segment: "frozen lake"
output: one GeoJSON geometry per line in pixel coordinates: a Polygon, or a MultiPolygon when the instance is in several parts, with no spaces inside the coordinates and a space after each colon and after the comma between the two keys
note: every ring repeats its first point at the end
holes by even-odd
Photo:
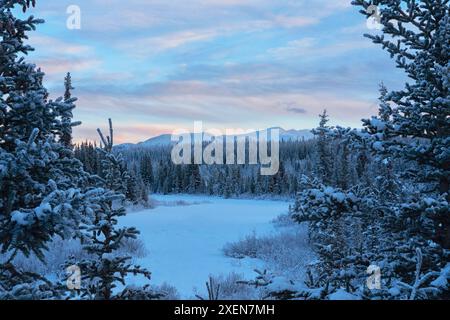
{"type": "Polygon", "coordinates": [[[262,261],[254,259],[232,259],[223,255],[222,248],[228,242],[233,242],[253,233],[262,234],[273,232],[274,228],[271,221],[278,216],[288,211],[288,203],[282,201],[225,199],[214,197],[174,195],[152,195],[160,204],[157,208],[153,209],[131,212],[121,220],[121,224],[136,227],[141,231],[140,237],[145,243],[148,253],[146,257],[136,261],[152,271],[152,284],[161,284],[165,282],[176,287],[182,298],[192,298],[194,286],[204,291],[204,285],[210,275],[228,274],[233,271],[244,275],[250,279],[255,277],[254,268],[262,266],[262,261]]]}

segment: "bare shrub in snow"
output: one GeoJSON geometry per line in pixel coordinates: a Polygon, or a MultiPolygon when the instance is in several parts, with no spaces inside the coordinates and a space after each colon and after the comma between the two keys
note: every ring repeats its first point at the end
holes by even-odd
{"type": "MultiPolygon", "coordinates": [[[[45,253],[45,259],[46,263],[44,263],[34,254],[32,254],[28,257],[20,253],[14,258],[14,266],[23,272],[29,272],[42,275],[56,275],[57,278],[65,273],[64,265],[69,257],[73,257],[78,260],[83,259],[87,257],[87,253],[83,251],[79,240],[72,239],[64,240],[59,237],[55,237],[52,241],[48,243],[48,249],[45,253]]],[[[0,254],[0,260],[3,261],[4,257],[0,254]]]]}
{"type": "MultiPolygon", "coordinates": [[[[48,276],[54,276],[55,278],[59,278],[65,275],[65,264],[70,257],[73,261],[81,261],[89,257],[89,255],[86,251],[82,249],[82,245],[78,239],[68,239],[64,240],[58,236],[48,243],[48,249],[45,253],[45,259],[46,263],[44,263],[33,254],[28,257],[20,253],[14,258],[14,264],[18,270],[48,276]]],[[[123,254],[125,253],[134,258],[142,258],[147,255],[147,251],[142,240],[138,239],[123,239],[118,253],[123,254]]],[[[6,255],[0,254],[0,262],[2,263],[6,260],[6,255]]]]}
{"type": "Polygon", "coordinates": [[[119,297],[122,300],[179,300],[180,298],[176,288],[166,283],[161,284],[163,285],[158,286],[149,284],[141,287],[134,285],[130,285],[125,288],[122,292],[119,297]]]}
{"type": "Polygon", "coordinates": [[[169,284],[164,282],[162,285],[153,285],[149,286],[153,289],[153,291],[163,294],[163,297],[159,300],[180,300],[180,296],[176,288],[173,286],[169,284]]]}
{"type": "Polygon", "coordinates": [[[247,236],[243,239],[237,242],[232,243],[228,243],[224,246],[223,251],[225,255],[229,257],[241,259],[247,257],[253,258],[257,258],[258,252],[258,248],[262,247],[262,243],[266,240],[262,238],[257,239],[256,233],[251,233],[253,234],[247,236]]]}
{"type": "Polygon", "coordinates": [[[207,296],[209,300],[257,300],[261,299],[261,295],[260,291],[256,288],[249,286],[245,284],[245,280],[243,275],[233,272],[227,275],[221,274],[222,275],[211,276],[208,283],[208,293],[202,293],[195,290],[194,292],[197,298],[204,300],[207,296]]]}
{"type": "Polygon", "coordinates": [[[121,254],[126,254],[130,255],[134,258],[142,258],[146,256],[147,254],[147,250],[143,241],[139,239],[122,239],[121,244],[121,246],[118,251],[121,254]]]}
{"type": "Polygon", "coordinates": [[[223,249],[225,255],[230,257],[242,259],[246,257],[262,259],[272,271],[278,274],[285,274],[294,279],[304,279],[306,267],[313,258],[312,254],[309,248],[306,229],[306,226],[300,226],[300,228],[282,228],[278,233],[270,235],[258,236],[254,233],[237,242],[226,244],[223,249]]]}
{"type": "Polygon", "coordinates": [[[295,225],[295,223],[292,218],[290,214],[286,213],[287,214],[282,214],[273,219],[272,223],[277,227],[287,227],[295,225]]]}

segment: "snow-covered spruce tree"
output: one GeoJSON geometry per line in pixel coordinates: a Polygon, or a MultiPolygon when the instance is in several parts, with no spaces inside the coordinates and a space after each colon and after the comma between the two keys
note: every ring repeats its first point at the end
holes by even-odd
{"type": "Polygon", "coordinates": [[[360,279],[365,277],[365,271],[370,263],[369,255],[370,250],[365,250],[364,240],[368,240],[371,236],[367,233],[368,225],[365,216],[367,209],[375,205],[369,199],[368,190],[359,188],[347,191],[342,189],[326,186],[315,180],[310,180],[305,177],[302,181],[303,190],[298,194],[295,204],[291,209],[292,216],[298,223],[309,222],[310,241],[318,255],[319,259],[315,266],[314,275],[316,279],[315,283],[327,288],[329,292],[343,288],[348,292],[356,291],[356,286],[361,283],[360,279]]]}
{"type": "MultiPolygon", "coordinates": [[[[430,273],[445,269],[449,259],[450,237],[449,175],[450,165],[450,67],[449,63],[450,35],[450,7],[448,1],[354,1],[354,5],[366,8],[373,4],[379,6],[384,35],[367,35],[374,43],[382,45],[396,60],[398,67],[404,70],[410,80],[403,90],[389,92],[383,85],[381,89],[379,115],[363,121],[367,131],[372,139],[372,147],[380,160],[390,162],[393,157],[410,163],[409,169],[404,172],[403,177],[409,180],[412,189],[406,197],[397,198],[397,203],[390,204],[394,211],[385,221],[384,230],[390,230],[397,235],[395,251],[404,248],[398,259],[401,264],[395,272],[403,279],[411,280],[414,251],[420,248],[424,271],[430,273]],[[407,259],[411,260],[407,267],[405,263],[407,259]]],[[[440,287],[443,295],[449,295],[449,284],[440,287]]]]}
{"type": "Polygon", "coordinates": [[[101,174],[100,170],[101,164],[97,150],[97,146],[96,143],[84,142],[75,146],[74,151],[75,157],[80,160],[83,164],[85,170],[91,174],[100,176],[101,174]]]}
{"type": "Polygon", "coordinates": [[[126,197],[132,204],[137,205],[141,205],[148,206],[149,203],[148,188],[144,183],[138,169],[134,166],[129,169],[129,177],[127,181],[127,186],[126,197]]]}
{"type": "MultiPolygon", "coordinates": [[[[126,163],[121,152],[113,152],[113,150],[105,152],[105,146],[103,143],[103,147],[97,150],[97,157],[100,161],[99,170],[99,176],[107,183],[106,187],[111,190],[124,194],[127,201],[133,204],[138,204],[148,206],[149,204],[148,190],[146,190],[141,178],[137,176],[137,170],[133,169],[134,165],[126,163]],[[111,162],[115,162],[114,167],[103,165],[111,162]],[[110,155],[113,155],[112,159],[110,155]]],[[[112,143],[103,138],[103,140],[108,143],[112,143]]],[[[102,137],[101,130],[98,134],[102,137]]]]}
{"type": "Polygon", "coordinates": [[[34,254],[40,259],[44,259],[46,244],[55,234],[64,237],[73,236],[84,216],[87,202],[80,190],[89,180],[83,171],[81,163],[73,157],[72,152],[59,141],[62,135],[61,121],[65,116],[70,118],[74,100],[63,101],[62,97],[54,101],[48,101],[48,93],[42,84],[44,75],[36,66],[25,61],[24,56],[33,49],[25,43],[27,32],[35,29],[36,25],[44,21],[30,17],[23,20],[14,16],[15,7],[22,7],[24,13],[36,1],[11,0],[0,2],[0,31],[2,35],[0,43],[0,235],[0,249],[7,257],[5,262],[0,265],[0,299],[34,299],[59,297],[56,288],[41,276],[23,272],[14,266],[14,258],[19,252],[27,256],[34,254]]]}
{"type": "Polygon", "coordinates": [[[316,167],[317,165],[317,174],[323,183],[330,185],[331,184],[332,170],[333,161],[331,156],[330,143],[329,135],[328,134],[331,128],[327,125],[329,121],[329,116],[325,109],[322,114],[319,115],[320,119],[319,127],[313,130],[314,135],[317,137],[317,155],[318,157],[316,167]]]}
{"type": "MultiPolygon", "coordinates": [[[[403,69],[410,79],[403,90],[389,92],[385,92],[380,111],[380,116],[364,121],[366,128],[377,140],[374,145],[378,152],[415,162],[416,167],[408,173],[417,183],[423,183],[427,186],[421,189],[421,193],[436,192],[450,201],[449,181],[450,171],[450,68],[449,60],[450,52],[450,12],[449,1],[377,0],[370,1],[354,0],[353,5],[361,7],[361,13],[370,16],[366,9],[371,5],[379,6],[383,35],[367,35],[374,43],[379,44],[396,60],[397,67],[403,69]]],[[[446,249],[450,249],[450,216],[448,212],[435,212],[427,215],[434,223],[433,239],[446,249]]],[[[426,213],[428,208],[424,207],[422,213],[426,213]]]]}
{"type": "MultiPolygon", "coordinates": [[[[428,298],[445,295],[446,285],[437,288],[432,286],[438,282],[433,281],[439,270],[446,267],[446,256],[442,248],[431,240],[433,224],[429,224],[423,213],[437,212],[443,214],[448,211],[448,205],[445,201],[434,200],[429,197],[424,198],[417,194],[412,197],[392,173],[392,159],[387,158],[380,162],[377,172],[379,175],[373,176],[373,180],[382,182],[378,190],[374,181],[367,184],[354,185],[348,190],[338,189],[323,185],[316,181],[310,181],[297,196],[296,204],[292,211],[292,215],[298,222],[309,222],[312,243],[315,248],[319,258],[311,273],[313,281],[308,281],[321,289],[328,294],[320,297],[330,297],[343,290],[355,297],[391,299],[406,299],[410,296],[401,283],[411,283],[415,275],[416,248],[423,250],[423,271],[428,275],[421,284],[430,287],[428,298]],[[370,290],[366,287],[367,269],[371,264],[382,268],[382,288],[378,290],[370,290]]],[[[336,139],[348,142],[354,153],[374,141],[364,132],[338,127],[328,134],[336,139]]],[[[317,287],[299,291],[295,297],[317,297],[314,293],[317,287]]]]}
{"type": "MultiPolygon", "coordinates": [[[[388,50],[397,60],[398,67],[404,69],[413,82],[406,84],[405,90],[389,92],[382,86],[379,116],[364,121],[366,129],[362,131],[338,128],[330,132],[332,136],[351,141],[352,147],[370,146],[380,164],[387,167],[380,172],[388,177],[383,190],[368,188],[366,192],[355,192],[351,190],[337,190],[316,183],[299,194],[292,216],[299,221],[308,221],[311,226],[312,238],[320,258],[315,270],[316,281],[309,281],[329,293],[342,290],[363,298],[401,299],[442,297],[448,296],[449,284],[448,266],[449,206],[448,182],[450,157],[449,118],[449,26],[449,1],[353,1],[354,5],[362,6],[364,15],[369,6],[376,5],[380,8],[384,35],[368,36],[388,50]],[[364,283],[364,269],[370,264],[380,267],[383,275],[381,290],[369,290],[364,283]],[[393,173],[392,162],[399,158],[406,164],[408,175],[403,177],[408,184],[407,190],[393,173]],[[338,221],[344,218],[355,234],[347,235],[339,229],[338,221]],[[341,247],[346,253],[340,256],[336,254],[336,247],[341,247]],[[358,229],[362,230],[362,237],[355,236],[358,229]],[[415,294],[422,287],[419,295],[415,294]]],[[[309,296],[300,291],[296,296],[309,296]]]]}
{"type": "MultiPolygon", "coordinates": [[[[323,185],[318,181],[305,178],[302,181],[302,190],[297,196],[295,204],[291,209],[292,217],[299,223],[307,222],[309,226],[311,243],[318,257],[308,272],[308,279],[305,284],[295,284],[287,279],[279,279],[268,276],[263,285],[268,296],[283,299],[305,298],[310,299],[332,299],[336,298],[355,299],[408,299],[412,296],[410,291],[413,286],[422,286],[421,294],[417,298],[443,297],[447,283],[449,264],[440,271],[438,265],[442,259],[442,249],[432,246],[424,238],[414,234],[399,217],[403,208],[392,203],[384,201],[370,188],[356,186],[349,190],[344,190],[323,185]],[[379,267],[382,273],[380,289],[371,290],[366,286],[369,266],[379,267]],[[427,255],[426,260],[421,258],[421,269],[418,274],[416,263],[416,250],[418,248],[425,248],[427,255]],[[420,277],[420,281],[414,280],[420,277]]],[[[434,207],[440,207],[435,202],[434,207]]]]}
{"type": "MultiPolygon", "coordinates": [[[[74,125],[72,122],[72,115],[71,110],[67,110],[65,115],[61,118],[61,130],[62,132],[61,141],[67,148],[72,148],[72,129],[74,125]]],[[[68,72],[64,80],[64,86],[65,90],[64,95],[64,102],[68,103],[72,102],[72,95],[71,90],[73,90],[71,74],[68,72]]]]}
{"type": "Polygon", "coordinates": [[[146,152],[143,156],[140,163],[140,173],[143,181],[145,185],[148,190],[152,190],[151,189],[154,183],[154,176],[153,171],[152,160],[149,154],[146,152]]]}
{"type": "Polygon", "coordinates": [[[84,248],[92,257],[81,262],[69,260],[69,264],[74,264],[80,266],[82,285],[80,292],[82,298],[107,300],[116,299],[155,299],[162,296],[151,291],[148,285],[141,288],[129,286],[121,290],[116,286],[120,284],[126,286],[125,278],[129,275],[141,275],[150,279],[151,272],[138,266],[132,265],[131,257],[121,255],[117,252],[125,239],[135,239],[139,232],[136,228],[118,227],[118,219],[126,214],[126,210],[123,204],[125,199],[126,183],[127,174],[124,172],[121,157],[113,154],[113,129],[111,120],[109,120],[110,134],[106,137],[98,130],[102,143],[102,148],[98,150],[102,155],[103,184],[95,199],[96,207],[94,213],[95,217],[91,225],[87,225],[84,248]]]}
{"type": "Polygon", "coordinates": [[[125,194],[127,190],[127,183],[129,176],[125,163],[121,154],[115,154],[113,151],[113,147],[114,143],[113,138],[113,131],[112,122],[109,118],[109,136],[104,136],[100,129],[97,130],[99,135],[101,139],[101,148],[96,150],[100,153],[102,177],[104,181],[104,187],[110,190],[114,191],[118,193],[125,194]]]}

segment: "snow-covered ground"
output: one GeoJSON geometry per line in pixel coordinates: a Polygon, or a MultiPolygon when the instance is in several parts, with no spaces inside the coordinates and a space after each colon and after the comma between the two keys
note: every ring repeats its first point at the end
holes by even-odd
{"type": "Polygon", "coordinates": [[[142,232],[140,237],[145,243],[148,253],[145,258],[138,259],[138,263],[152,271],[152,279],[151,283],[159,285],[165,282],[176,287],[182,298],[193,298],[194,287],[203,291],[204,284],[207,280],[209,275],[226,275],[233,271],[251,279],[255,277],[254,268],[263,266],[263,262],[256,259],[234,259],[224,256],[222,249],[227,242],[237,241],[254,232],[258,235],[274,232],[274,227],[271,221],[282,213],[287,213],[289,203],[281,201],[259,200],[245,200],[225,199],[214,197],[179,195],[171,195],[165,196],[155,195],[151,197],[159,202],[157,208],[153,209],[131,212],[121,220],[121,224],[128,226],[135,226],[142,232]]]}

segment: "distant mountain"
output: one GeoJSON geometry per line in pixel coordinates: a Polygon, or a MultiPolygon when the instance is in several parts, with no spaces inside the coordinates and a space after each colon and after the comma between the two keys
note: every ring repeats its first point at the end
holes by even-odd
{"type": "MultiPolygon", "coordinates": [[[[159,147],[168,146],[172,144],[171,138],[171,134],[164,134],[149,139],[145,141],[135,144],[129,143],[118,145],[117,148],[143,147],[159,147]]],[[[280,129],[280,140],[285,142],[290,141],[298,141],[312,139],[313,135],[310,129],[300,130],[285,130],[282,128],[269,128],[271,129],[280,129]]],[[[194,137],[192,135],[192,140],[194,137]]]]}
{"type": "Polygon", "coordinates": [[[280,140],[283,141],[293,141],[308,140],[313,138],[314,136],[311,131],[311,129],[297,130],[292,129],[290,130],[285,130],[282,128],[278,128],[280,131],[280,140]]]}
{"type": "Polygon", "coordinates": [[[138,143],[137,146],[147,146],[149,147],[154,146],[162,146],[169,145],[172,143],[171,140],[171,134],[164,134],[149,139],[143,142],[138,143]]]}

